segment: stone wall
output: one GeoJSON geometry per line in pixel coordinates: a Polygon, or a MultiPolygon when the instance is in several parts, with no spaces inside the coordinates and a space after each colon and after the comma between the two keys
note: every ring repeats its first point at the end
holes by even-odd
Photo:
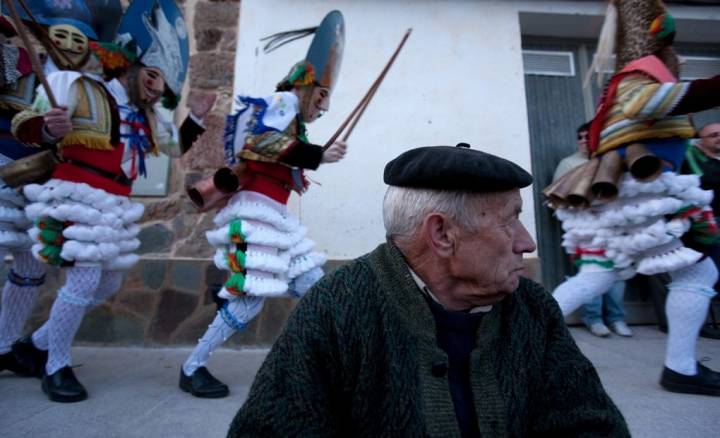
{"type": "MultiPolygon", "coordinates": [[[[213,252],[205,240],[204,233],[211,225],[212,213],[197,213],[185,194],[185,187],[209,175],[223,164],[222,139],[225,115],[230,111],[232,101],[233,71],[240,6],[239,0],[186,0],[179,2],[183,7],[190,37],[190,67],[183,97],[185,102],[191,93],[212,94],[218,96],[215,105],[204,121],[206,131],[187,154],[182,159],[174,160],[170,173],[169,192],[167,198],[150,198],[140,199],[147,205],[140,236],[142,244],[138,252],[145,258],[162,258],[167,259],[188,258],[202,261],[210,258],[213,252]]],[[[178,113],[178,120],[183,120],[188,110],[182,103],[178,113]]]]}

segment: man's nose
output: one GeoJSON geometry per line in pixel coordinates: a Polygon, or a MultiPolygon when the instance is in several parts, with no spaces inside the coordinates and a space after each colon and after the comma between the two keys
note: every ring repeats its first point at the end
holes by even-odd
{"type": "Polygon", "coordinates": [[[529,233],[525,227],[520,223],[518,232],[516,236],[515,247],[515,253],[529,253],[535,251],[536,245],[534,241],[529,233]]]}

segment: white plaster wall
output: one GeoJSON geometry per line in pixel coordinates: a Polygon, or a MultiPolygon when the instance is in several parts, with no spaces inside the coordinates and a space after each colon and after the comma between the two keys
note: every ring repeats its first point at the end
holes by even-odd
{"type": "MultiPolygon", "coordinates": [[[[381,210],[382,197],[386,187],[382,181],[382,171],[387,162],[409,148],[425,145],[453,145],[461,141],[511,160],[529,170],[530,164],[518,16],[514,8],[499,2],[435,1],[339,1],[243,0],[235,77],[235,92],[263,95],[269,92],[294,62],[303,58],[310,40],[300,40],[267,55],[261,54],[259,39],[274,32],[317,25],[328,10],[340,9],[346,20],[346,46],[340,79],[332,100],[330,112],[309,127],[310,140],[322,145],[361,98],[391,55],[406,29],[412,27],[413,33],[349,141],[349,153],[344,161],[307,173],[314,183],[301,200],[293,195],[290,207],[299,214],[319,248],[335,259],[353,258],[368,251],[384,240],[381,210]]],[[[524,190],[525,209],[521,218],[531,232],[535,231],[531,190],[524,190]]]]}
{"type": "MultiPolygon", "coordinates": [[[[301,199],[293,194],[289,205],[308,227],[311,236],[331,259],[353,258],[370,250],[385,239],[381,211],[382,197],[386,187],[382,181],[382,171],[387,162],[409,148],[426,145],[452,145],[461,142],[508,159],[530,171],[530,153],[521,48],[520,12],[595,16],[590,27],[580,31],[597,35],[607,2],[456,0],[242,0],[234,87],[236,94],[264,95],[271,92],[293,63],[303,58],[310,42],[310,38],[295,42],[267,55],[261,52],[260,38],[279,31],[315,26],[332,9],[342,10],[346,23],[346,46],[341,75],[329,113],[309,127],[309,139],[318,145],[324,143],[359,101],[391,55],[406,29],[412,27],[414,32],[349,141],[349,153],[344,161],[307,173],[315,183],[301,199]]],[[[720,20],[720,10],[709,8],[673,7],[676,18],[691,20],[720,20]]],[[[545,207],[533,205],[532,188],[523,189],[524,210],[520,219],[535,237],[534,209],[545,207]]],[[[553,19],[545,17],[541,27],[542,34],[562,33],[562,29],[553,29],[553,19]]]]}

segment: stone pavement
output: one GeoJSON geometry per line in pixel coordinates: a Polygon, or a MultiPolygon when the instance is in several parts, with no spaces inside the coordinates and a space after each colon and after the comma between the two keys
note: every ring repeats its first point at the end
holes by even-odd
{"type": "MultiPolygon", "coordinates": [[[[6,372],[0,373],[0,435],[4,438],[27,437],[221,437],[225,435],[229,423],[246,396],[253,378],[267,351],[258,349],[220,350],[212,357],[210,368],[217,377],[230,385],[231,395],[227,399],[203,400],[188,396],[177,388],[180,365],[190,351],[186,348],[151,349],[146,348],[76,347],[73,352],[77,375],[89,390],[89,401],[72,404],[50,403],[41,392],[39,380],[18,378],[6,372]]],[[[572,328],[573,334],[583,352],[593,361],[609,393],[624,414],[634,437],[681,437],[686,438],[720,436],[720,397],[694,396],[675,394],[663,391],[657,383],[664,354],[665,336],[653,327],[635,327],[635,338],[626,339],[615,336],[606,339],[596,338],[583,329],[572,328]]],[[[699,354],[711,368],[720,369],[720,341],[700,339],[699,354]]]]}

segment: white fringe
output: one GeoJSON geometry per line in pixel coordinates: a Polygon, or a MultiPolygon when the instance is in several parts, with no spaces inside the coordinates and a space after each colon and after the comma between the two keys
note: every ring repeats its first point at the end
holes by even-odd
{"type": "MultiPolygon", "coordinates": [[[[270,225],[256,221],[242,220],[242,230],[248,243],[275,247],[279,249],[289,249],[303,238],[306,233],[306,227],[300,226],[291,232],[282,232],[270,225]]],[[[223,246],[231,244],[229,233],[230,225],[225,226],[212,230],[206,232],[206,236],[210,244],[216,247],[223,246]]]]}
{"type": "MultiPolygon", "coordinates": [[[[136,237],[141,229],[135,222],[140,219],[144,211],[143,204],[132,202],[126,197],[114,195],[103,190],[94,188],[84,183],[77,183],[54,179],[42,185],[33,184],[25,186],[24,193],[31,202],[25,209],[26,217],[33,221],[48,216],[59,221],[70,221],[74,223],[63,231],[63,236],[67,239],[63,244],[60,255],[65,260],[75,262],[78,266],[87,265],[99,265],[106,269],[127,269],[138,262],[138,257],[132,253],[140,246],[140,242],[136,237]]],[[[36,227],[29,229],[29,236],[37,242],[40,230],[36,227]]],[[[31,248],[36,257],[44,245],[36,244],[31,248]]]]}
{"type": "Polygon", "coordinates": [[[301,226],[299,220],[292,216],[287,210],[286,206],[277,202],[266,196],[250,191],[240,191],[232,197],[228,204],[224,208],[220,210],[214,219],[214,223],[219,227],[227,224],[232,220],[237,218],[254,220],[268,224],[281,231],[292,232],[301,226]]]}

